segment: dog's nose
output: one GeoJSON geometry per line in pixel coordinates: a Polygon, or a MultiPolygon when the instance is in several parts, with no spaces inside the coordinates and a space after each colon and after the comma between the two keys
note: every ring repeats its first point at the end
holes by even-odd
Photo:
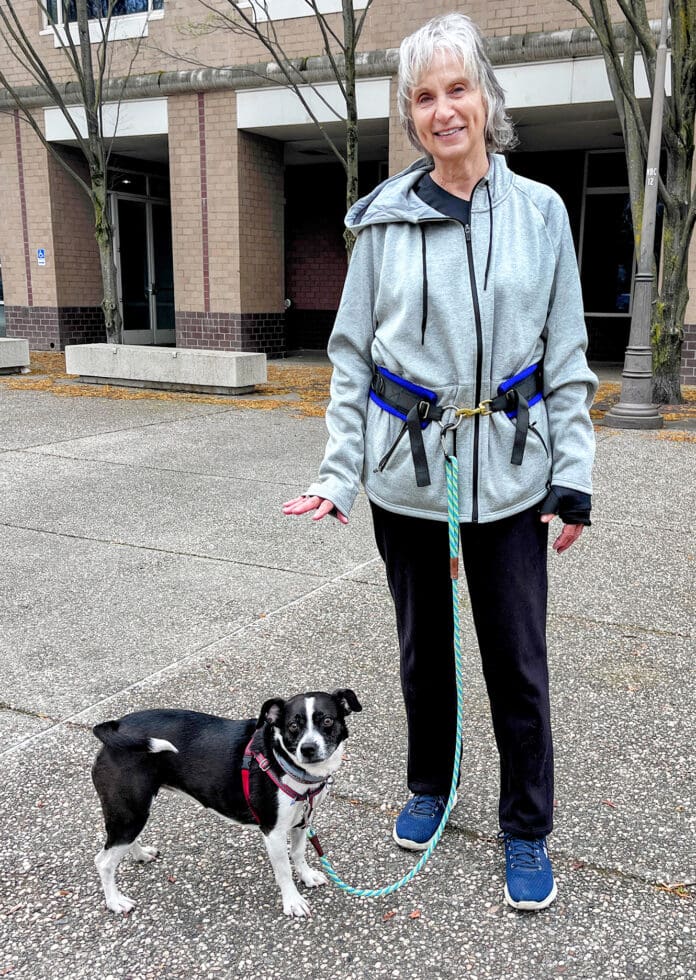
{"type": "Polygon", "coordinates": [[[302,744],[300,751],[302,758],[306,761],[310,762],[316,759],[318,755],[318,747],[316,743],[312,742],[307,742],[302,744]]]}

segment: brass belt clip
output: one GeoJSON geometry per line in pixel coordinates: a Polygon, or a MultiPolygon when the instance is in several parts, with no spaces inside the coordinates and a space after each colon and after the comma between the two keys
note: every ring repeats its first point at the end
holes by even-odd
{"type": "Polygon", "coordinates": [[[455,415],[459,418],[464,417],[468,418],[478,415],[483,415],[483,416],[492,414],[488,407],[491,403],[493,399],[485,399],[475,408],[468,408],[464,407],[455,409],[455,415]]]}

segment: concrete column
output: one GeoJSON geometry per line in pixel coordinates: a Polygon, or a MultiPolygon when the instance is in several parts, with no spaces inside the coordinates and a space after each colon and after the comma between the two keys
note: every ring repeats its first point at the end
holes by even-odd
{"type": "Polygon", "coordinates": [[[101,280],[90,206],[86,196],[17,114],[0,116],[0,170],[5,176],[0,233],[0,252],[2,256],[7,337],[25,337],[33,350],[62,350],[66,343],[101,341],[104,337],[103,316],[101,310],[101,280]]]}
{"type": "Polygon", "coordinates": [[[284,301],[283,212],[284,177],[282,144],[236,130],[236,98],[234,92],[215,92],[169,99],[170,174],[172,201],[177,339],[178,346],[258,351],[273,355],[285,352],[284,301]]]}

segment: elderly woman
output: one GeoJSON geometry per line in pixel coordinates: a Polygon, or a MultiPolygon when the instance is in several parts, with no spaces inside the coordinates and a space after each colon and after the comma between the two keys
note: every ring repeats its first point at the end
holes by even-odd
{"type": "Polygon", "coordinates": [[[511,173],[501,152],[515,141],[499,87],[476,26],[464,15],[452,14],[429,21],[401,44],[398,89],[400,113],[410,140],[425,157],[386,181],[351,209],[346,220],[357,239],[328,352],[334,366],[327,420],[329,440],[317,481],[302,496],[283,505],[285,514],[312,513],[315,521],[332,513],[344,525],[362,482],[371,505],[376,538],[396,610],[408,731],[408,787],[413,794],[395,822],[394,839],[404,848],[424,850],[439,826],[451,783],[456,731],[456,700],[445,478],[440,426],[454,419],[451,406],[481,409],[457,426],[456,449],[460,469],[459,514],[464,564],[500,760],[499,820],[506,858],[505,900],[517,909],[544,909],[557,893],[545,842],[553,819],[553,763],[546,642],[548,523],[558,514],[564,525],[553,546],[559,554],[575,542],[589,519],[594,438],[589,409],[597,382],[585,359],[586,335],[574,247],[564,204],[552,189],[511,173]]]}

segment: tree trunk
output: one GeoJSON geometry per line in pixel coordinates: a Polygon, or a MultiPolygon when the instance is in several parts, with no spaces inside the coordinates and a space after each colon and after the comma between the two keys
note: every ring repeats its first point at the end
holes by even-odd
{"type": "Polygon", "coordinates": [[[104,314],[107,343],[117,344],[122,342],[122,326],[118,303],[117,276],[113,255],[113,231],[108,207],[107,158],[101,123],[101,106],[97,100],[88,19],[87,0],[76,0],[76,9],[85,100],[84,104],[87,129],[87,140],[89,149],[88,163],[95,221],[95,236],[99,250],[103,287],[102,309],[104,314]]]}
{"type": "Polygon", "coordinates": [[[652,319],[651,334],[653,353],[653,400],[659,404],[673,404],[682,402],[680,380],[681,352],[684,319],[689,296],[688,283],[688,265],[685,258],[689,248],[687,237],[686,222],[691,182],[691,164],[687,152],[680,151],[668,154],[665,181],[668,197],[664,213],[662,238],[663,256],[661,284],[652,319]]]}
{"type": "Polygon", "coordinates": [[[92,200],[95,218],[95,235],[99,250],[103,287],[102,307],[104,315],[107,343],[116,344],[122,343],[122,324],[118,302],[117,275],[113,252],[113,233],[108,210],[108,195],[105,175],[100,179],[92,173],[93,196],[92,200]]]}
{"type": "MultiPolygon", "coordinates": [[[[355,36],[355,18],[352,0],[343,0],[343,13],[345,56],[346,125],[346,203],[347,211],[358,199],[359,188],[358,171],[359,158],[358,147],[358,127],[355,62],[356,41],[355,36]]],[[[349,261],[355,241],[354,235],[347,227],[344,231],[344,241],[349,261]]]]}

